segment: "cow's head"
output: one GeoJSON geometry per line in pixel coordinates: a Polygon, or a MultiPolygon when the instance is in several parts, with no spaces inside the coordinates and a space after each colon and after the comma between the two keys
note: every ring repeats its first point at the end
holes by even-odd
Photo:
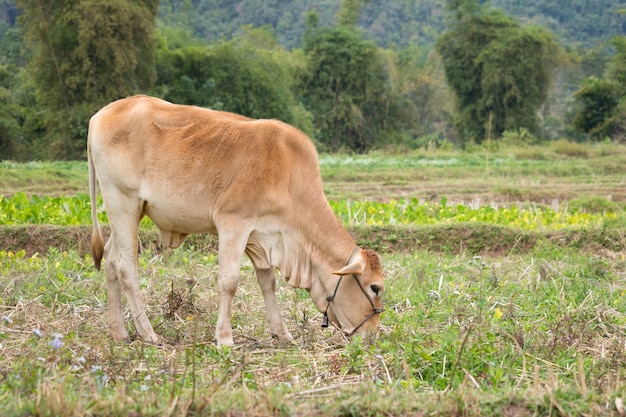
{"type": "Polygon", "coordinates": [[[333,292],[327,298],[328,303],[325,313],[323,326],[328,324],[328,319],[349,335],[356,334],[372,334],[376,332],[379,322],[379,315],[383,311],[382,298],[384,287],[383,277],[381,264],[377,254],[373,250],[365,249],[358,249],[351,257],[347,265],[334,273],[337,280],[333,288],[333,292]]]}

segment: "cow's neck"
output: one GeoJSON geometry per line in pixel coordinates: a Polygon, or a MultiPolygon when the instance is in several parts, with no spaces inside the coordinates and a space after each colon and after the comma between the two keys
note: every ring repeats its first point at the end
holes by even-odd
{"type": "Polygon", "coordinates": [[[275,224],[269,228],[261,227],[253,232],[250,237],[247,252],[255,265],[262,268],[277,267],[291,287],[305,289],[310,292],[312,298],[318,307],[322,307],[328,294],[334,287],[338,277],[332,274],[344,266],[356,246],[355,241],[339,223],[330,208],[318,207],[315,217],[304,221],[301,217],[298,226],[287,223],[276,228],[275,224]]]}
{"type": "Polygon", "coordinates": [[[310,294],[312,299],[321,311],[325,307],[327,298],[335,287],[338,277],[332,273],[345,266],[356,245],[355,241],[339,223],[331,212],[326,222],[322,223],[323,227],[319,226],[319,221],[302,231],[298,237],[299,244],[293,246],[298,253],[294,253],[295,257],[294,269],[290,273],[287,283],[294,287],[306,289],[310,294]]]}
{"type": "Polygon", "coordinates": [[[341,240],[333,243],[331,247],[324,251],[320,255],[320,263],[318,267],[313,269],[308,290],[313,301],[321,312],[327,307],[327,297],[331,295],[336,285],[339,277],[333,273],[345,266],[354,250],[357,245],[352,238],[346,233],[347,238],[341,240]]]}

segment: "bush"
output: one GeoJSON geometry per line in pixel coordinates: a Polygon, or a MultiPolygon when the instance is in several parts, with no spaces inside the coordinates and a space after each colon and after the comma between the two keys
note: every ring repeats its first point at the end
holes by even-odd
{"type": "Polygon", "coordinates": [[[576,158],[588,158],[590,155],[590,149],[586,146],[582,144],[570,142],[565,139],[561,139],[557,141],[552,143],[550,147],[555,153],[566,156],[576,158]]]}
{"type": "Polygon", "coordinates": [[[527,147],[527,146],[539,144],[540,142],[528,129],[524,128],[520,128],[517,130],[507,130],[503,132],[500,142],[505,145],[514,146],[527,147]]]}
{"type": "Polygon", "coordinates": [[[568,204],[569,208],[575,211],[583,211],[593,213],[602,213],[612,211],[619,211],[619,205],[602,197],[591,196],[593,197],[583,197],[577,198],[570,200],[568,204]]]}
{"type": "Polygon", "coordinates": [[[542,161],[548,159],[545,152],[546,148],[534,146],[532,147],[517,148],[512,152],[517,160],[527,160],[542,161]]]}

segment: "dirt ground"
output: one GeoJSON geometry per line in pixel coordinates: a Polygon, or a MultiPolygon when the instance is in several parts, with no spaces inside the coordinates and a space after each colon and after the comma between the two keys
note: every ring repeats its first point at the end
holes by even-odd
{"type": "MultiPolygon", "coordinates": [[[[593,254],[607,251],[620,252],[626,245],[626,237],[623,230],[586,230],[547,232],[530,232],[500,226],[472,223],[415,227],[397,226],[365,226],[348,229],[358,245],[376,250],[382,253],[416,252],[422,250],[450,253],[467,253],[486,256],[502,256],[527,253],[541,243],[573,248],[593,254]]],[[[22,226],[0,227],[0,250],[16,252],[24,250],[27,257],[37,253],[44,255],[52,248],[61,251],[75,250],[82,256],[90,252],[91,226],[22,226]]],[[[149,248],[156,253],[165,249],[157,230],[141,230],[140,235],[141,249],[149,248]]],[[[217,251],[217,238],[209,235],[191,235],[184,244],[194,246],[208,252],[217,251]]],[[[106,226],[102,228],[104,236],[108,239],[109,231],[106,226]]]]}

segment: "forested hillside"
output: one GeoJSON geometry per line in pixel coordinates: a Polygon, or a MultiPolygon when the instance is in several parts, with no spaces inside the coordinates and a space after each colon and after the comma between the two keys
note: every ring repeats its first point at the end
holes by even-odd
{"type": "Polygon", "coordinates": [[[610,40],[613,36],[626,34],[626,17],[619,11],[626,8],[626,4],[619,0],[542,0],[530,1],[508,0],[491,0],[490,5],[501,8],[506,12],[516,17],[524,24],[535,24],[543,26],[559,36],[564,44],[573,45],[578,44],[585,47],[594,46],[601,42],[610,40]]]}
{"type": "MultiPolygon", "coordinates": [[[[342,0],[160,0],[159,15],[162,25],[180,26],[190,30],[197,37],[211,41],[232,37],[245,25],[272,27],[280,43],[290,48],[301,45],[305,24],[305,14],[311,10],[316,10],[320,17],[320,25],[332,25],[342,0]]],[[[563,44],[589,47],[608,40],[613,36],[626,34],[626,17],[618,12],[625,7],[621,0],[538,0],[530,1],[508,0],[480,0],[481,5],[487,3],[508,13],[524,24],[537,24],[545,27],[557,35],[563,44]]],[[[430,44],[445,28],[445,0],[365,0],[360,16],[360,25],[366,34],[377,41],[383,47],[392,44],[403,46],[411,42],[430,44]]],[[[14,25],[18,11],[14,0],[0,0],[0,35],[7,28],[14,25]]]]}
{"type": "MultiPolygon", "coordinates": [[[[192,28],[194,35],[209,41],[232,37],[245,25],[261,26],[268,25],[272,27],[280,43],[288,47],[296,47],[301,44],[306,12],[315,9],[320,17],[320,25],[332,25],[342,0],[242,0],[238,1],[218,0],[161,0],[159,14],[163,24],[192,28]]],[[[626,34],[626,18],[617,12],[624,6],[622,0],[540,0],[530,1],[508,0],[491,0],[490,5],[499,8],[518,19],[521,23],[541,25],[555,33],[563,44],[589,47],[608,40],[613,36],[626,34]]],[[[385,47],[390,45],[405,46],[409,43],[432,44],[445,27],[445,0],[370,0],[365,2],[360,14],[359,25],[367,36],[375,39],[380,46],[385,47]]]]}

